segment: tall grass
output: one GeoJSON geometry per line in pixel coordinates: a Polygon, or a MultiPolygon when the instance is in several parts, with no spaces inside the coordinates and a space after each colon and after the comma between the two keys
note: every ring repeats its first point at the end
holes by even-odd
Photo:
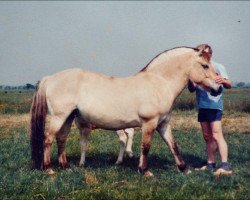
{"type": "Polygon", "coordinates": [[[19,114],[28,113],[30,109],[31,103],[32,101],[33,91],[0,91],[0,114],[19,114]]]}

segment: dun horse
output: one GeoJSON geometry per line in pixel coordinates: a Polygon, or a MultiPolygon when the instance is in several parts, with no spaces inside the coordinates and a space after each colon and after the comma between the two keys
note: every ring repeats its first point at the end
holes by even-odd
{"type": "Polygon", "coordinates": [[[90,132],[93,128],[99,128],[113,130],[117,130],[126,128],[141,127],[142,131],[141,151],[139,165],[139,172],[147,176],[153,175],[148,169],[147,162],[147,158],[155,130],[157,130],[170,149],[173,155],[179,170],[183,171],[187,168],[179,153],[177,145],[171,132],[171,128],[169,124],[173,104],[176,98],[184,88],[189,80],[194,82],[203,87],[214,95],[220,94],[222,87],[214,82],[216,74],[210,66],[211,50],[210,46],[205,45],[203,49],[184,47],[175,48],[164,52],[155,57],[149,64],[138,73],[132,76],[124,78],[115,78],[81,69],[69,69],[43,78],[33,99],[31,110],[31,148],[33,167],[37,169],[45,169],[52,171],[50,167],[51,161],[51,147],[53,139],[56,137],[58,148],[58,160],[60,165],[65,166],[67,162],[65,150],[65,144],[73,120],[76,119],[76,123],[81,133],[81,157],[80,164],[84,164],[87,139],[90,132]],[[48,130],[45,133],[45,121],[48,110],[51,118],[48,130]]]}

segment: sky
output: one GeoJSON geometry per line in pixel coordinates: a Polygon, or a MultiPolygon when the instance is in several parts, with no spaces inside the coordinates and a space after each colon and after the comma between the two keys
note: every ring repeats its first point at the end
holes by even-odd
{"type": "Polygon", "coordinates": [[[0,85],[22,85],[28,83],[34,84],[43,77],[65,69],[79,67],[113,76],[123,77],[133,75],[141,69],[154,57],[162,51],[176,47],[183,46],[194,47],[203,43],[209,44],[213,50],[213,59],[225,66],[231,80],[238,81],[250,82],[250,2],[228,1],[157,1],[95,1],[91,2],[81,1],[45,1],[41,2],[37,1],[0,1],[0,85]]]}

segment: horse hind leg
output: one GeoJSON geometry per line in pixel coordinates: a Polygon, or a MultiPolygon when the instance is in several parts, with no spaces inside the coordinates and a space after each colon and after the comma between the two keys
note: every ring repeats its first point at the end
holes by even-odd
{"type": "Polygon", "coordinates": [[[56,138],[58,150],[58,158],[59,166],[63,168],[67,167],[68,162],[67,161],[66,155],[65,148],[66,141],[71,127],[74,117],[73,112],[67,119],[64,123],[60,130],[56,135],[56,138]]]}
{"type": "Polygon", "coordinates": [[[43,166],[44,170],[45,170],[50,174],[54,174],[53,170],[51,168],[51,149],[52,143],[56,134],[60,130],[63,125],[63,123],[64,121],[55,116],[52,116],[50,122],[49,128],[47,132],[45,133],[44,144],[44,153],[43,166]]]}
{"type": "Polygon", "coordinates": [[[134,130],[133,128],[128,128],[130,129],[125,129],[125,131],[127,134],[127,141],[126,148],[126,152],[131,159],[133,156],[132,146],[133,142],[134,130]]]}
{"type": "Polygon", "coordinates": [[[120,149],[119,154],[117,160],[115,164],[118,165],[122,163],[123,161],[123,160],[125,149],[127,142],[127,136],[124,130],[119,130],[115,132],[117,133],[117,135],[119,138],[120,145],[120,149]]]}
{"type": "Polygon", "coordinates": [[[89,135],[91,131],[91,128],[87,126],[86,125],[84,122],[82,122],[78,117],[75,121],[76,124],[79,130],[80,136],[80,141],[81,155],[80,157],[79,166],[84,166],[85,162],[87,148],[88,140],[89,135]]]}

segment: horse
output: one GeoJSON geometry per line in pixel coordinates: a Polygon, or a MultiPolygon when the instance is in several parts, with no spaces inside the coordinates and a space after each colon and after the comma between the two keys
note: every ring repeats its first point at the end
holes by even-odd
{"type": "MultiPolygon", "coordinates": [[[[199,85],[214,95],[220,94],[223,87],[215,82],[216,73],[211,66],[210,60],[211,56],[210,52],[211,48],[208,44],[201,49],[186,47],[179,47],[164,51],[151,60],[142,70],[134,75],[127,77],[118,78],[77,68],[70,69],[62,71],[50,76],[44,77],[41,81],[36,92],[33,97],[31,108],[30,136],[32,167],[34,169],[43,169],[52,172],[51,163],[51,146],[54,138],[56,137],[58,152],[58,161],[61,166],[66,166],[67,162],[65,150],[65,144],[73,120],[75,120],[81,134],[81,152],[86,152],[86,148],[88,136],[92,129],[98,128],[110,130],[118,130],[128,128],[140,127],[142,131],[141,149],[139,162],[138,171],[145,176],[154,176],[148,169],[147,160],[148,155],[155,130],[159,132],[162,138],[168,146],[174,157],[177,166],[180,171],[185,171],[187,167],[178,150],[178,146],[172,133],[169,123],[171,117],[172,107],[175,100],[187,84],[189,80],[199,85]],[[49,111],[51,118],[47,132],[45,128],[46,116],[49,111]]],[[[82,153],[80,163],[85,161],[85,154],[82,153]]]]}

